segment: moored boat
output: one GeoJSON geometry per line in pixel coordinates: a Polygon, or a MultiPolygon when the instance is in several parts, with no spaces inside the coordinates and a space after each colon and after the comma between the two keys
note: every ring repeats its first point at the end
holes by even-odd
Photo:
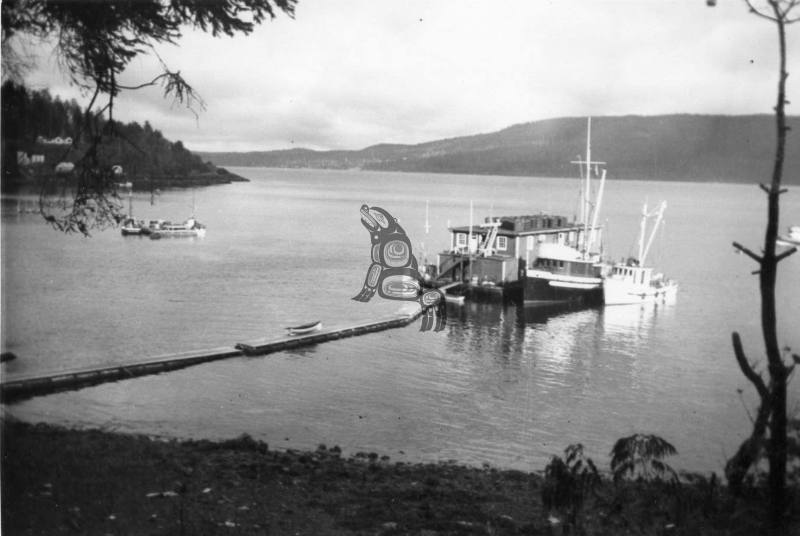
{"type": "Polygon", "coordinates": [[[777,240],[777,244],[783,246],[792,247],[796,246],[800,246],[800,225],[793,225],[795,226],[790,226],[787,233],[779,236],[777,240]]]}
{"type": "Polygon", "coordinates": [[[557,304],[567,304],[587,307],[601,305],[603,301],[603,277],[604,264],[596,254],[586,255],[575,247],[562,244],[543,244],[539,250],[539,255],[534,264],[527,272],[524,301],[526,306],[547,306],[557,304]]]}
{"type": "Polygon", "coordinates": [[[610,272],[603,281],[604,305],[625,305],[658,302],[664,302],[672,299],[677,295],[678,283],[667,278],[662,273],[654,273],[654,268],[645,266],[645,262],[657,230],[663,219],[663,215],[667,203],[663,201],[654,213],[648,213],[646,203],[644,206],[639,237],[639,249],[637,258],[630,258],[614,264],[610,272]],[[645,245],[645,237],[648,219],[655,216],[656,220],[649,238],[645,245]]]}
{"type": "Polygon", "coordinates": [[[150,238],[154,239],[184,237],[204,237],[206,230],[205,226],[197,221],[193,218],[190,218],[182,223],[172,223],[168,221],[162,222],[150,227],[150,238]]]}
{"type": "Polygon", "coordinates": [[[140,235],[146,234],[145,230],[146,226],[145,222],[142,220],[136,220],[132,218],[127,218],[121,226],[121,233],[123,236],[140,235]]]}
{"type": "Polygon", "coordinates": [[[132,200],[132,183],[129,182],[118,185],[122,187],[128,188],[128,215],[121,225],[121,232],[122,236],[134,236],[146,234],[144,230],[148,227],[143,220],[137,220],[133,217],[132,200]]]}
{"type": "Polygon", "coordinates": [[[524,304],[531,307],[553,306],[588,307],[603,305],[603,275],[605,267],[600,254],[596,249],[602,241],[602,229],[597,222],[602,200],[606,170],[599,171],[599,166],[606,163],[591,161],[591,118],[587,119],[586,159],[571,162],[579,165],[585,185],[581,192],[582,201],[580,223],[576,223],[574,232],[560,234],[557,242],[540,245],[535,261],[525,271],[524,304]],[[591,178],[599,175],[600,184],[594,201],[591,195],[591,178]]]}
{"type": "Polygon", "coordinates": [[[292,326],[286,327],[287,333],[289,335],[301,335],[310,333],[321,329],[322,325],[321,321],[319,320],[296,326],[292,326]]]}

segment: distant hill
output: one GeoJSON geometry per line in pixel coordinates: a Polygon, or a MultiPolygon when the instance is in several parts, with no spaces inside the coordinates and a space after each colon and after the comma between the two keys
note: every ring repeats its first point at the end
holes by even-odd
{"type": "MultiPolygon", "coordinates": [[[[681,114],[657,116],[619,116],[595,117],[592,121],[592,140],[593,158],[608,162],[609,178],[629,179],[736,182],[766,182],[770,180],[775,147],[775,119],[771,114],[735,116],[681,114]]],[[[202,158],[217,165],[298,168],[359,169],[441,173],[488,174],[526,176],[575,177],[578,170],[568,162],[585,153],[586,118],[559,118],[514,125],[496,132],[434,141],[413,145],[383,144],[352,151],[316,151],[304,149],[235,153],[198,153],[202,158]]],[[[787,119],[792,130],[787,148],[784,184],[800,184],[800,117],[794,116],[787,119]]]]}

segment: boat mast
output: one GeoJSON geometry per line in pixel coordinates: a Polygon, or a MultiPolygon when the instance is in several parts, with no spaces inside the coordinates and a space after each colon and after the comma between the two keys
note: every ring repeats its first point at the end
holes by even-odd
{"type": "Polygon", "coordinates": [[[584,254],[588,253],[589,244],[588,235],[588,225],[590,205],[590,189],[591,167],[591,117],[587,117],[586,159],[586,172],[585,179],[584,202],[584,254]]]}
{"type": "MultiPolygon", "coordinates": [[[[648,215],[645,209],[645,218],[649,217],[656,216],[656,220],[647,243],[642,253],[641,251],[641,242],[640,245],[640,266],[643,266],[646,257],[652,244],[659,225],[662,221],[663,215],[667,205],[666,201],[662,201],[658,209],[652,213],[648,215]]],[[[643,231],[647,223],[643,223],[642,231],[643,231]]],[[[644,231],[641,236],[644,237],[644,231]]]]}
{"type": "MultiPolygon", "coordinates": [[[[585,161],[580,159],[571,162],[582,167],[585,163],[585,185],[583,193],[583,202],[581,208],[581,221],[584,227],[583,232],[582,243],[584,256],[588,255],[588,251],[590,246],[589,233],[589,221],[590,217],[591,193],[590,187],[592,170],[591,166],[605,165],[607,163],[598,161],[594,162],[591,158],[591,115],[587,119],[586,157],[585,161]]],[[[600,206],[595,207],[595,220],[597,210],[600,206]]]]}
{"type": "Polygon", "coordinates": [[[647,202],[645,201],[642,211],[642,216],[640,224],[640,229],[638,243],[638,254],[637,259],[640,265],[644,264],[643,263],[644,247],[644,240],[646,232],[648,214],[647,209],[647,202]]]}
{"type": "Polygon", "coordinates": [[[426,202],[425,223],[425,234],[428,235],[429,233],[430,228],[429,219],[429,202],[427,199],[426,202]]]}
{"type": "Polygon", "coordinates": [[[595,207],[594,207],[591,230],[590,239],[587,249],[587,253],[589,252],[594,244],[597,232],[597,221],[603,197],[607,169],[603,169],[601,173],[600,183],[595,207]]]}

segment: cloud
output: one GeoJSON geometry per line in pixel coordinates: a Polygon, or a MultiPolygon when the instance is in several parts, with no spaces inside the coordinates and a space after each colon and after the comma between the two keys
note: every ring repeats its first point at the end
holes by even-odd
{"type": "MultiPolygon", "coordinates": [[[[149,121],[171,139],[179,139],[194,150],[267,150],[301,146],[319,149],[355,149],[378,143],[415,143],[500,129],[515,123],[560,116],[681,113],[769,113],[774,105],[777,65],[777,41],[773,25],[748,13],[745,6],[730,1],[710,10],[702,1],[575,0],[566,2],[511,0],[496,5],[472,0],[397,3],[348,0],[333,3],[320,0],[300,0],[295,21],[282,16],[259,27],[250,37],[218,38],[187,30],[178,47],[163,47],[158,51],[165,62],[193,83],[208,105],[198,120],[188,111],[164,101],[157,90],[124,93],[116,109],[120,119],[149,121]]],[[[153,77],[158,65],[153,57],[136,59],[124,76],[131,83],[153,77]]],[[[800,56],[790,34],[790,71],[800,72],[800,56]]]]}

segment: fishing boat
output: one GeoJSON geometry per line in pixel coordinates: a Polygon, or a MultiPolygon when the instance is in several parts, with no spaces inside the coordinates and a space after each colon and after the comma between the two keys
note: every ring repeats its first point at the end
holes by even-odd
{"type": "Polygon", "coordinates": [[[296,326],[292,326],[286,327],[287,333],[289,335],[302,335],[317,331],[321,329],[322,325],[321,321],[319,320],[296,326]]]}
{"type": "Polygon", "coordinates": [[[132,218],[128,218],[124,220],[121,226],[121,233],[123,236],[140,235],[146,234],[145,230],[146,226],[144,220],[136,220],[132,218]]]}
{"type": "Polygon", "coordinates": [[[119,186],[128,188],[128,198],[129,204],[127,217],[123,222],[121,226],[121,232],[122,236],[138,236],[146,234],[145,230],[147,226],[143,220],[135,220],[132,213],[132,183],[128,182],[119,185],[119,186]]]}
{"type": "Polygon", "coordinates": [[[630,258],[614,264],[603,282],[604,305],[623,305],[662,302],[669,300],[675,297],[678,287],[678,283],[665,277],[660,273],[654,273],[654,268],[644,265],[658,227],[663,221],[663,214],[666,208],[666,202],[662,202],[655,212],[648,213],[646,202],[643,209],[638,244],[638,257],[630,258]],[[647,223],[650,218],[655,218],[655,223],[645,245],[645,239],[647,223]]]}
{"type": "Polygon", "coordinates": [[[150,227],[150,231],[149,235],[151,239],[191,237],[199,237],[201,238],[205,236],[206,229],[204,225],[198,222],[194,218],[190,218],[181,223],[174,223],[167,221],[162,222],[150,227]]]}
{"type": "Polygon", "coordinates": [[[789,247],[800,246],[800,225],[795,225],[789,227],[787,234],[781,235],[778,237],[777,242],[778,245],[789,247]]]}
{"type": "Polygon", "coordinates": [[[206,232],[206,227],[195,219],[195,197],[193,190],[192,201],[192,216],[188,219],[181,223],[174,223],[169,221],[159,220],[154,220],[149,223],[148,230],[144,233],[149,234],[150,238],[155,240],[165,238],[204,237],[206,232]]]}
{"type": "Polygon", "coordinates": [[[571,162],[579,165],[582,181],[585,185],[581,192],[581,217],[574,231],[561,233],[555,243],[540,243],[535,261],[526,268],[523,299],[525,307],[550,307],[554,306],[587,307],[603,305],[603,276],[606,266],[596,249],[602,240],[602,231],[597,222],[602,200],[606,170],[598,168],[606,162],[591,161],[591,118],[587,119],[586,158],[571,162]],[[591,182],[593,177],[599,178],[599,187],[595,200],[591,194],[591,182]]]}

